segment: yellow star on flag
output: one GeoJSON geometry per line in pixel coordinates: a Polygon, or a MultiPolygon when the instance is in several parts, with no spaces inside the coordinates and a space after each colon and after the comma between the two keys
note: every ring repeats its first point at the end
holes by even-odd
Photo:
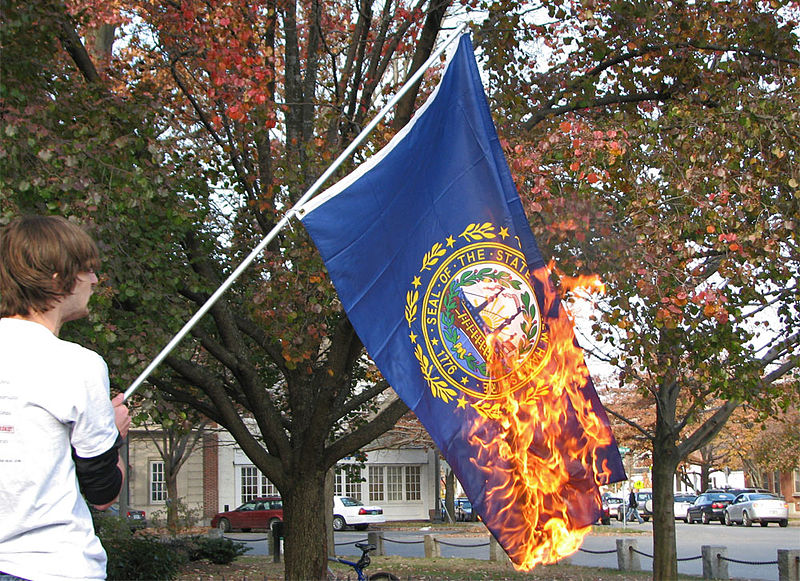
{"type": "Polygon", "coordinates": [[[450,248],[454,245],[455,241],[451,234],[446,240],[446,244],[448,248],[450,248]]]}
{"type": "Polygon", "coordinates": [[[507,227],[502,227],[499,232],[499,235],[504,239],[508,237],[509,235],[509,233],[507,227]]]}
{"type": "Polygon", "coordinates": [[[410,333],[409,337],[412,343],[416,343],[417,336],[412,332],[413,333],[410,333]]]}
{"type": "Polygon", "coordinates": [[[412,285],[416,288],[418,288],[422,284],[419,276],[415,276],[412,282],[412,285]]]}
{"type": "Polygon", "coordinates": [[[468,402],[468,400],[462,396],[462,397],[457,400],[457,408],[465,408],[468,402]]]}

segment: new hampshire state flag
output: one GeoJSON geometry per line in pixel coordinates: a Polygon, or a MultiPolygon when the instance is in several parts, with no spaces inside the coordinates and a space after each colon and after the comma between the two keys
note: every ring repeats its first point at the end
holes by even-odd
{"type": "Polygon", "coordinates": [[[456,474],[475,510],[518,568],[529,569],[539,563],[552,563],[578,549],[587,527],[599,517],[599,485],[626,479],[618,449],[574,338],[573,330],[551,283],[503,155],[479,77],[469,35],[464,34],[438,87],[414,118],[382,151],[298,211],[318,249],[349,317],[368,352],[392,387],[416,414],[456,474]]]}

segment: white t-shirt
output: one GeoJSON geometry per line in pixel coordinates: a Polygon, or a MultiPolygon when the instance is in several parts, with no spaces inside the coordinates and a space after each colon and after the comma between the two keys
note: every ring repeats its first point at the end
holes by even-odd
{"type": "Polygon", "coordinates": [[[95,534],[89,508],[80,493],[71,451],[73,445],[78,456],[85,458],[95,457],[111,449],[118,436],[110,398],[107,366],[99,355],[76,344],[58,339],[43,325],[23,320],[3,318],[0,322],[0,571],[35,581],[71,579],[105,579],[107,558],[104,549],[95,534]]]}

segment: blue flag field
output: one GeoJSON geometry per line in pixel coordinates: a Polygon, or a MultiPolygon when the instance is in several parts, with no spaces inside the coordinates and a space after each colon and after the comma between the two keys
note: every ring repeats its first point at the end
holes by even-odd
{"type": "Polygon", "coordinates": [[[547,268],[530,229],[495,130],[468,35],[463,35],[436,91],[388,145],[344,179],[303,206],[298,213],[319,250],[348,315],[367,350],[388,382],[419,418],[450,465],[484,523],[520,570],[556,561],[577,550],[590,525],[600,516],[599,486],[626,479],[617,446],[566,315],[548,275],[547,268]]]}

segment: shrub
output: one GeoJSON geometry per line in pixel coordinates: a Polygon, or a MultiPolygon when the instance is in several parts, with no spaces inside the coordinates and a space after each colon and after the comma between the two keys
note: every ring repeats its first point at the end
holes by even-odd
{"type": "Polygon", "coordinates": [[[156,579],[168,581],[176,578],[181,568],[188,560],[186,553],[174,552],[158,538],[150,536],[134,536],[126,518],[96,511],[92,511],[95,531],[108,555],[107,576],[109,580],[149,580],[156,579]]]}
{"type": "Polygon", "coordinates": [[[211,538],[204,536],[192,536],[161,538],[152,535],[132,534],[127,519],[93,511],[95,530],[108,555],[107,577],[110,581],[119,580],[150,580],[155,579],[168,581],[176,578],[185,564],[190,561],[207,559],[216,564],[229,564],[237,557],[251,549],[242,543],[223,538],[211,538]]]}
{"type": "Polygon", "coordinates": [[[102,512],[92,509],[92,515],[96,534],[100,538],[104,545],[106,541],[121,542],[132,537],[133,535],[126,518],[114,515],[109,512],[102,512]]]}
{"type": "MultiPolygon", "coordinates": [[[[167,503],[173,507],[175,511],[175,521],[171,529],[175,531],[195,527],[202,517],[200,508],[191,508],[180,498],[175,499],[168,499],[167,503]]],[[[168,526],[168,509],[155,510],[150,513],[150,523],[156,526],[168,526]]]]}
{"type": "Polygon", "coordinates": [[[154,537],[146,536],[137,536],[118,542],[104,543],[108,556],[107,576],[109,580],[149,580],[156,579],[168,581],[177,578],[181,568],[188,560],[185,553],[175,551],[167,544],[154,537]]]}
{"type": "Polygon", "coordinates": [[[223,538],[210,538],[205,536],[175,537],[167,542],[172,550],[183,553],[191,561],[207,559],[216,564],[229,564],[237,557],[252,549],[243,543],[223,538]]]}
{"type": "Polygon", "coordinates": [[[201,554],[201,558],[206,558],[216,564],[229,564],[237,557],[252,549],[242,543],[223,538],[211,538],[205,537],[202,543],[201,554]]]}

